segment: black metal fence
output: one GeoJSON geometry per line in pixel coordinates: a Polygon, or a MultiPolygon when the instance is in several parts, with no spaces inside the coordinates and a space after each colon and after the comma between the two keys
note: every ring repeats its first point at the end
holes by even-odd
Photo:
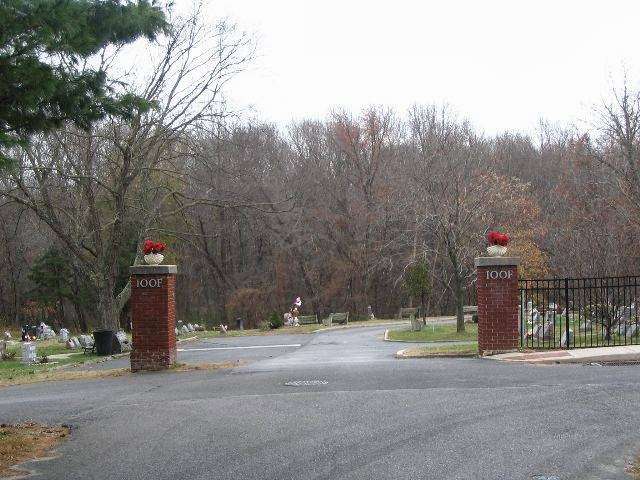
{"type": "Polygon", "coordinates": [[[634,276],[618,277],[546,279],[524,279],[519,281],[520,303],[520,335],[522,347],[538,349],[576,348],[640,344],[640,321],[637,303],[640,284],[640,277],[634,276]]]}

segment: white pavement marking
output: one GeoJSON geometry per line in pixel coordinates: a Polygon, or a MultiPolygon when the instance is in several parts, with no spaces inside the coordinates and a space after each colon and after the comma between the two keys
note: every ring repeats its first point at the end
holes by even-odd
{"type": "Polygon", "coordinates": [[[274,348],[297,347],[301,347],[301,344],[282,344],[280,345],[275,345],[253,346],[246,346],[224,347],[218,347],[198,348],[178,349],[176,350],[180,352],[189,351],[200,351],[223,350],[246,349],[269,348],[274,348]]]}

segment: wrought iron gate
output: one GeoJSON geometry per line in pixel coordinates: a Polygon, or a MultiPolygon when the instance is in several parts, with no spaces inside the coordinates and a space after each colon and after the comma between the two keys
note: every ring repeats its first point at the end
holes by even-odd
{"type": "Polygon", "coordinates": [[[639,330],[640,321],[637,305],[639,282],[640,276],[625,276],[621,277],[530,279],[519,280],[520,306],[520,339],[522,347],[539,349],[576,348],[640,344],[639,330]]]}

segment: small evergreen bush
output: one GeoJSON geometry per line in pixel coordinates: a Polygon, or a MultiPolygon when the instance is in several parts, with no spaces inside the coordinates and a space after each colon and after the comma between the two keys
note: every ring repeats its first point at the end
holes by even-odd
{"type": "Polygon", "coordinates": [[[262,331],[266,331],[271,329],[271,325],[269,321],[263,321],[259,323],[258,328],[262,331]]]}
{"type": "Polygon", "coordinates": [[[276,329],[281,328],[284,324],[283,318],[275,312],[272,312],[270,316],[269,317],[269,322],[270,326],[272,329],[276,329]]]}

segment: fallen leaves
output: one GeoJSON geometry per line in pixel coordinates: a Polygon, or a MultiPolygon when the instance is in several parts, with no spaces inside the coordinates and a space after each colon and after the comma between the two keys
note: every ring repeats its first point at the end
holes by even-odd
{"type": "Polygon", "coordinates": [[[0,425],[0,477],[22,475],[27,472],[14,467],[25,461],[46,457],[56,445],[70,434],[70,428],[64,425],[58,426],[48,426],[30,422],[13,425],[4,424],[0,425]]]}

